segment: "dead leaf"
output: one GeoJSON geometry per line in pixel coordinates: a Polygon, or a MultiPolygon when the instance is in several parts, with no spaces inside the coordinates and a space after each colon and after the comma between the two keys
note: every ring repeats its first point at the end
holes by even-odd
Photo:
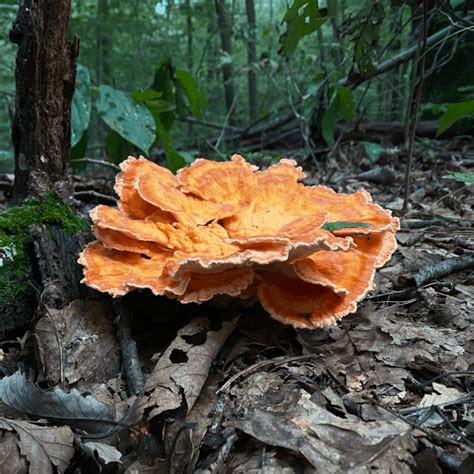
{"type": "Polygon", "coordinates": [[[433,382],[434,393],[425,395],[418,405],[420,407],[428,407],[434,405],[439,405],[460,399],[464,394],[460,392],[455,388],[447,387],[444,385],[439,383],[433,382]]]}
{"type": "Polygon", "coordinates": [[[301,454],[309,462],[319,471],[326,473],[363,473],[375,470],[380,473],[411,472],[410,467],[414,462],[412,454],[416,451],[417,440],[409,425],[397,419],[368,422],[363,423],[355,416],[347,415],[343,418],[335,415],[311,400],[308,394],[302,391],[299,401],[290,409],[285,412],[274,411],[272,405],[265,410],[251,410],[242,419],[229,421],[227,425],[237,428],[266,444],[282,447],[301,454]]]}
{"type": "Polygon", "coordinates": [[[80,380],[100,383],[115,377],[120,371],[120,355],[117,341],[115,335],[111,314],[106,304],[99,301],[83,300],[75,300],[66,307],[59,310],[48,308],[45,314],[37,323],[33,333],[42,367],[42,373],[38,381],[46,381],[52,385],[65,381],[72,385],[80,380]]]}
{"type": "Polygon", "coordinates": [[[56,387],[52,390],[44,391],[28,380],[22,372],[17,372],[0,380],[0,400],[3,404],[1,411],[5,413],[7,408],[40,418],[44,418],[79,428],[89,433],[104,434],[113,430],[114,426],[113,420],[105,405],[99,402],[89,395],[83,397],[75,388],[68,393],[56,387]]]}
{"type": "Polygon", "coordinates": [[[25,458],[21,455],[19,447],[19,440],[15,433],[5,431],[0,441],[0,464],[2,467],[3,474],[28,474],[28,464],[25,458]]]}
{"type": "Polygon", "coordinates": [[[165,412],[183,407],[187,413],[191,410],[208,376],[209,368],[226,340],[235,328],[238,318],[222,322],[222,326],[217,330],[212,329],[211,324],[208,318],[201,317],[193,320],[179,331],[174,340],[160,358],[145,385],[144,393],[139,397],[135,406],[133,419],[137,422],[143,419],[149,420],[165,412]]]}
{"type": "Polygon", "coordinates": [[[28,474],[53,474],[57,468],[57,472],[62,473],[66,470],[74,453],[73,440],[74,442],[74,435],[69,427],[47,427],[23,421],[0,418],[0,429],[15,432],[19,439],[18,444],[22,455],[25,456],[29,464],[28,474]]]}
{"type": "Polygon", "coordinates": [[[122,453],[114,447],[104,443],[88,441],[88,442],[83,443],[83,446],[90,456],[93,457],[99,461],[102,467],[108,466],[108,468],[113,468],[108,464],[116,464],[115,468],[122,465],[121,459],[122,457],[122,453]]]}

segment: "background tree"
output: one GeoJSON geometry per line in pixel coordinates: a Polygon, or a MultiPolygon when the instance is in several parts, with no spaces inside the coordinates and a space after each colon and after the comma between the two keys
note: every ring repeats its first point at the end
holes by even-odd
{"type": "Polygon", "coordinates": [[[78,54],[79,42],[75,38],[72,43],[67,41],[71,1],[58,2],[51,0],[25,0],[20,7],[10,35],[11,42],[18,44],[15,76],[17,85],[12,133],[15,162],[15,182],[13,190],[13,201],[20,201],[29,196],[38,196],[50,191],[56,191],[63,197],[70,193],[68,174],[68,161],[71,145],[71,104],[75,85],[76,59],[78,54]]]}
{"type": "Polygon", "coordinates": [[[216,13],[220,32],[222,52],[226,55],[221,65],[223,79],[226,108],[230,124],[235,123],[236,112],[235,93],[233,81],[232,50],[232,28],[229,15],[226,8],[225,0],[215,0],[216,13]]]}
{"type": "Polygon", "coordinates": [[[246,0],[246,11],[248,23],[248,28],[249,32],[248,37],[247,53],[248,59],[248,89],[249,111],[249,118],[251,123],[256,120],[258,112],[258,100],[257,77],[256,63],[257,59],[256,38],[256,22],[255,5],[254,0],[246,0]]]}

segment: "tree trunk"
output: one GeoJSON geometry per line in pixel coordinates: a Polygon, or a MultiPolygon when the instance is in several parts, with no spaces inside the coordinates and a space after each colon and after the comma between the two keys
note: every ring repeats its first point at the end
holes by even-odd
{"type": "Polygon", "coordinates": [[[12,129],[12,137],[15,159],[15,181],[12,194],[12,201],[19,202],[28,196],[39,196],[49,191],[55,191],[64,198],[70,193],[70,182],[68,178],[68,161],[70,154],[71,132],[71,104],[75,86],[76,60],[80,43],[76,37],[71,44],[67,41],[68,27],[71,5],[71,0],[58,1],[54,0],[24,0],[21,4],[10,34],[10,40],[19,45],[16,60],[16,94],[15,113],[12,129]]]}
{"type": "MultiPolygon", "coordinates": [[[[215,0],[215,5],[221,39],[221,46],[224,53],[230,57],[232,56],[231,27],[229,16],[225,4],[225,0],[215,0]]],[[[235,91],[232,78],[233,74],[232,62],[225,62],[222,66],[222,70],[224,85],[225,100],[228,117],[231,124],[235,123],[235,91]]]]}
{"type": "Polygon", "coordinates": [[[108,0],[98,0],[97,23],[97,39],[96,62],[96,79],[97,83],[110,83],[111,75],[111,69],[109,60],[111,44],[111,39],[109,34],[104,30],[104,26],[108,24],[109,8],[108,0]]]}
{"type": "MultiPolygon", "coordinates": [[[[192,15],[191,0],[185,0],[186,13],[187,35],[187,40],[188,72],[193,75],[193,36],[192,15]]],[[[188,138],[191,139],[193,132],[193,127],[192,123],[188,123],[188,138]]]]}
{"type": "Polygon", "coordinates": [[[258,98],[257,79],[256,66],[255,64],[257,60],[256,41],[256,17],[254,0],[246,0],[246,9],[249,31],[249,36],[247,48],[248,64],[248,83],[249,105],[249,115],[250,123],[253,123],[257,119],[258,111],[258,98]]]}

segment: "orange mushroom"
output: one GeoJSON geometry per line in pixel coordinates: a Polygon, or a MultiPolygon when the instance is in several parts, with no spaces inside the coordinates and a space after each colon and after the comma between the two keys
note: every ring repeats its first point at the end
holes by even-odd
{"type": "Polygon", "coordinates": [[[239,297],[256,296],[271,316],[295,327],[313,328],[335,323],[344,316],[356,310],[358,302],[373,288],[375,270],[386,263],[396,249],[395,233],[399,228],[398,219],[371,201],[370,196],[364,189],[352,194],[339,194],[324,186],[306,187],[298,181],[306,176],[294,161],[285,159],[261,172],[239,156],[235,154],[229,162],[217,162],[201,159],[175,174],[143,158],[129,158],[122,163],[115,187],[120,199],[118,209],[100,205],[91,211],[96,241],[88,245],[81,254],[79,261],[84,267],[84,284],[117,297],[135,289],[147,288],[156,294],[176,298],[183,303],[202,302],[221,294],[239,297]]]}

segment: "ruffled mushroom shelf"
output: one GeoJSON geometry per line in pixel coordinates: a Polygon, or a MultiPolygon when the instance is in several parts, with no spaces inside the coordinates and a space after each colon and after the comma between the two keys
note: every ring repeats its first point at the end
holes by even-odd
{"type": "Polygon", "coordinates": [[[91,211],[94,233],[97,239],[86,247],[78,260],[84,267],[84,284],[117,297],[139,288],[148,288],[155,294],[177,299],[183,303],[201,303],[221,294],[244,298],[256,296],[269,314],[281,322],[302,328],[313,328],[333,324],[347,314],[356,311],[357,304],[373,286],[375,270],[387,262],[396,248],[395,232],[399,229],[398,219],[392,217],[390,212],[371,202],[371,196],[363,189],[353,194],[339,194],[324,186],[307,187],[297,181],[306,177],[294,161],[285,159],[262,172],[239,156],[235,154],[229,162],[217,162],[201,159],[174,175],[170,171],[143,158],[129,158],[120,165],[122,170],[117,176],[115,189],[120,199],[118,209],[101,205],[91,211]]]}

